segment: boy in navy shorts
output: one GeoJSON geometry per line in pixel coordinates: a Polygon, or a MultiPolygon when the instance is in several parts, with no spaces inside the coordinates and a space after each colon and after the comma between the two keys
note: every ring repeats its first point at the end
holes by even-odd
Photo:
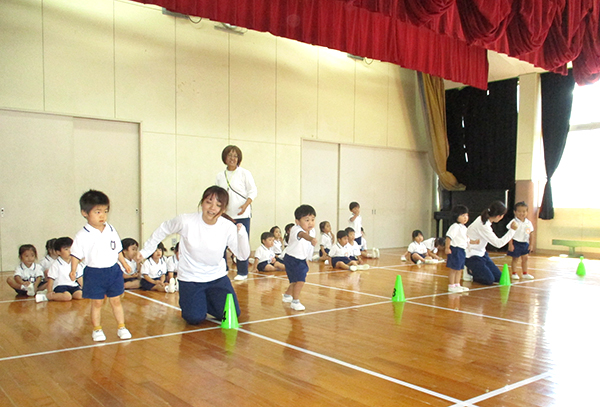
{"type": "Polygon", "coordinates": [[[118,325],[117,335],[121,340],[130,339],[131,335],[125,326],[123,309],[121,304],[120,297],[124,292],[124,286],[123,273],[117,261],[120,261],[127,273],[132,270],[123,257],[121,241],[115,228],[106,222],[110,204],[109,198],[102,192],[94,190],[90,190],[81,196],[80,201],[81,214],[89,222],[76,235],[71,250],[71,268],[70,279],[75,281],[77,267],[84,258],[86,265],[83,276],[83,298],[91,298],[91,319],[93,326],[92,340],[97,341],[107,340],[101,325],[101,312],[105,296],[109,298],[113,313],[118,325]]]}
{"type": "Polygon", "coordinates": [[[289,238],[284,261],[287,276],[290,284],[283,297],[282,301],[290,304],[291,310],[301,311],[305,310],[305,306],[301,304],[299,298],[309,269],[307,259],[312,258],[313,254],[314,248],[318,243],[314,229],[315,223],[316,212],[312,206],[308,205],[301,205],[294,212],[296,224],[292,227],[289,233],[289,238]]]}

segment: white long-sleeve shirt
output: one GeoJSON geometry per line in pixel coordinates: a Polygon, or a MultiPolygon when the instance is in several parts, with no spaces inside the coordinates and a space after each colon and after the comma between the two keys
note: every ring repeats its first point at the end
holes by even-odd
{"type": "Polygon", "coordinates": [[[227,275],[226,265],[223,255],[227,246],[239,260],[247,260],[251,252],[245,227],[238,230],[236,225],[224,218],[219,217],[214,225],[206,224],[202,218],[202,212],[196,213],[184,214],[164,222],[156,229],[140,251],[143,257],[147,258],[155,251],[157,246],[166,236],[176,233],[180,235],[178,279],[182,281],[195,282],[210,282],[227,275]]]}
{"type": "Polygon", "coordinates": [[[484,225],[480,215],[467,229],[467,235],[469,240],[480,240],[479,244],[469,244],[466,251],[466,257],[469,258],[475,256],[481,257],[485,255],[487,243],[489,243],[498,248],[499,248],[507,244],[512,238],[515,232],[515,231],[511,229],[501,238],[496,236],[492,229],[492,223],[488,220],[484,225]]]}
{"type": "Polygon", "coordinates": [[[255,200],[257,195],[257,188],[251,173],[247,170],[241,167],[237,167],[234,171],[225,170],[217,174],[215,184],[227,190],[229,195],[229,202],[226,214],[235,219],[242,219],[251,217],[251,204],[247,207],[243,214],[239,215],[240,207],[245,203],[248,198],[255,200]]]}

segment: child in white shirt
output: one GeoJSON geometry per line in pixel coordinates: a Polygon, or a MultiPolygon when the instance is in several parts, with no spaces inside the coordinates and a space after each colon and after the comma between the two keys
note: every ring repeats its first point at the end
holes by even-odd
{"type": "Polygon", "coordinates": [[[273,247],[272,245],[271,249],[277,258],[283,258],[283,252],[285,244],[280,228],[277,226],[273,226],[270,230],[269,232],[273,234],[274,238],[273,243],[273,247]]]}
{"type": "Polygon", "coordinates": [[[330,259],[329,252],[331,248],[335,241],[335,238],[331,230],[330,222],[326,221],[321,221],[319,227],[321,232],[320,249],[319,253],[320,259],[326,261],[330,259]]]}
{"type": "MultiPolygon", "coordinates": [[[[507,255],[512,257],[511,269],[512,273],[511,278],[517,280],[520,278],[517,272],[517,267],[519,258],[521,259],[522,277],[525,280],[533,280],[535,277],[528,273],[528,256],[530,252],[530,237],[534,229],[532,222],[527,218],[528,212],[528,207],[524,200],[515,204],[514,214],[515,218],[512,222],[516,223],[518,227],[511,241],[509,242],[507,255]]],[[[506,227],[510,229],[510,224],[506,227]]]]}
{"type": "Polygon", "coordinates": [[[167,273],[166,262],[163,256],[165,249],[162,242],[158,244],[156,249],[150,257],[142,264],[141,271],[142,278],[140,286],[143,290],[152,291],[170,292],[169,286],[165,284],[166,275],[167,273]]]}
{"type": "Polygon", "coordinates": [[[140,274],[138,270],[139,266],[136,259],[139,249],[139,244],[134,238],[126,238],[121,241],[123,249],[122,253],[125,261],[129,265],[130,269],[128,272],[122,265],[121,270],[123,271],[124,285],[124,289],[135,289],[140,288],[140,274]]]}
{"type": "Polygon", "coordinates": [[[413,241],[409,245],[407,251],[404,256],[411,261],[416,264],[421,264],[427,260],[431,260],[432,258],[429,254],[428,250],[424,243],[423,244],[424,238],[422,232],[419,230],[414,230],[412,233],[412,237],[413,241]]]}
{"type": "MultiPolygon", "coordinates": [[[[81,288],[77,281],[73,281],[69,276],[71,269],[71,248],[73,241],[70,237],[62,237],[54,240],[54,245],[53,252],[58,254],[57,259],[53,261],[48,272],[48,290],[47,294],[40,293],[36,295],[36,302],[49,301],[58,301],[62,302],[71,301],[72,299],[79,300],[83,298],[81,288]]],[[[82,274],[83,270],[81,264],[78,264],[78,272],[82,274]]]]}
{"type": "Polygon", "coordinates": [[[36,292],[41,289],[40,285],[44,276],[44,274],[40,265],[35,263],[37,259],[37,250],[32,244],[26,244],[19,247],[19,257],[21,261],[19,265],[15,269],[14,275],[7,278],[7,284],[16,291],[18,295],[26,295],[31,297],[35,296],[36,292]]]}
{"type": "Polygon", "coordinates": [[[44,273],[44,275],[47,279],[47,274],[50,267],[52,263],[57,259],[58,255],[55,249],[54,250],[54,245],[57,239],[53,238],[46,241],[46,250],[47,254],[39,263],[44,273]]]}
{"type": "Polygon", "coordinates": [[[273,251],[274,235],[270,232],[265,232],[261,234],[261,246],[255,250],[255,255],[254,253],[255,260],[253,264],[253,271],[267,272],[274,271],[285,271],[285,265],[277,260],[273,251]]]}
{"type": "Polygon", "coordinates": [[[363,263],[361,248],[355,239],[355,231],[349,227],[345,229],[346,234],[347,232],[348,241],[347,245],[350,251],[350,259],[358,262],[358,265],[362,265],[364,266],[358,269],[368,269],[369,265],[363,263]]]}
{"type": "Polygon", "coordinates": [[[360,206],[358,202],[351,202],[349,205],[349,209],[353,215],[349,219],[348,227],[354,228],[355,232],[355,240],[360,246],[362,242],[362,218],[360,214],[360,206]]]}

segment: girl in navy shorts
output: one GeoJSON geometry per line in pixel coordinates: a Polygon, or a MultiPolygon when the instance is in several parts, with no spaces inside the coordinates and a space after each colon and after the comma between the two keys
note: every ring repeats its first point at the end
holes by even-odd
{"type": "Polygon", "coordinates": [[[452,210],[452,215],[455,222],[449,228],[446,235],[446,242],[445,251],[447,255],[447,266],[449,270],[448,276],[449,280],[448,291],[450,292],[457,293],[470,290],[460,285],[460,280],[463,269],[465,265],[465,252],[468,243],[467,230],[466,224],[469,218],[467,206],[461,205],[456,205],[452,210]]]}

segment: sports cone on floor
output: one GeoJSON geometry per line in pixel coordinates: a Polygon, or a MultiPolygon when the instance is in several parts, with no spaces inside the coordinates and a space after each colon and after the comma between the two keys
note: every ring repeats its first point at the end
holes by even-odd
{"type": "Polygon", "coordinates": [[[585,266],[583,262],[584,257],[582,255],[580,258],[580,262],[577,268],[576,274],[581,277],[585,276],[586,275],[586,271],[585,266]]]}
{"type": "Polygon", "coordinates": [[[239,326],[235,304],[232,293],[227,294],[222,324],[221,323],[221,328],[228,329],[238,329],[239,326]]]}
{"type": "Polygon", "coordinates": [[[504,264],[502,272],[499,283],[502,286],[510,286],[511,284],[511,279],[509,271],[508,266],[507,264],[504,264]]]}
{"type": "Polygon", "coordinates": [[[406,301],[403,288],[401,276],[399,275],[398,274],[396,281],[393,293],[392,301],[395,302],[404,302],[406,301]]]}

